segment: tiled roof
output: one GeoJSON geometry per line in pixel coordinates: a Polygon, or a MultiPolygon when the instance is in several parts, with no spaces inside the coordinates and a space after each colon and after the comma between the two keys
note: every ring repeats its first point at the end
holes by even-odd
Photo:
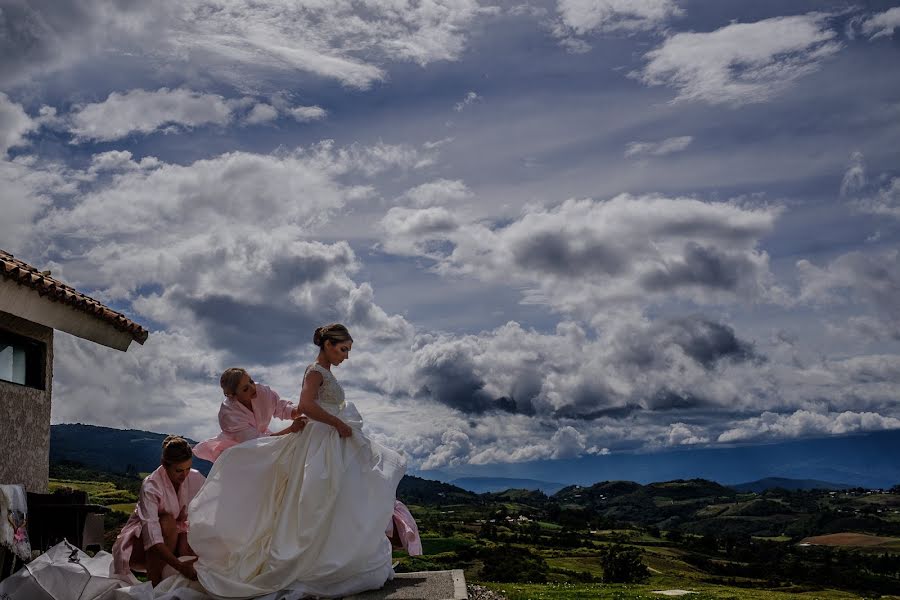
{"type": "Polygon", "coordinates": [[[55,279],[0,249],[0,277],[14,281],[19,284],[29,287],[53,302],[59,302],[89,314],[100,320],[108,323],[119,330],[129,333],[136,342],[143,344],[150,333],[138,324],[94,299],[55,279]]]}

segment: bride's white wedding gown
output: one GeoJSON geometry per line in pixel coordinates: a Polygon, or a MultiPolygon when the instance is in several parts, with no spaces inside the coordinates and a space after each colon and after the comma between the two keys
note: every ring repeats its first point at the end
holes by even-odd
{"type": "Polygon", "coordinates": [[[299,433],[257,439],[230,448],[215,463],[204,486],[189,506],[189,542],[199,557],[196,568],[200,582],[208,594],[225,598],[251,598],[282,590],[293,590],[292,596],[304,594],[327,597],[342,596],[380,587],[393,576],[391,546],[384,532],[391,520],[397,486],[407,467],[403,456],[368,439],[361,430],[362,418],[352,403],[345,403],[343,390],[330,371],[315,364],[308,367],[322,373],[324,380],[317,397],[321,407],[353,427],[353,435],[342,439],[335,428],[313,420],[299,433]]]}

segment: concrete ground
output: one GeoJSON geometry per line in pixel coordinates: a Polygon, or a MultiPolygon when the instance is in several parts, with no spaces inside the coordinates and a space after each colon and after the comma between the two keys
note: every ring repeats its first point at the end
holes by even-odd
{"type": "Polygon", "coordinates": [[[464,600],[468,599],[464,575],[462,570],[450,570],[448,571],[433,571],[396,574],[393,580],[387,583],[382,589],[370,591],[344,598],[344,600],[464,600]]]}

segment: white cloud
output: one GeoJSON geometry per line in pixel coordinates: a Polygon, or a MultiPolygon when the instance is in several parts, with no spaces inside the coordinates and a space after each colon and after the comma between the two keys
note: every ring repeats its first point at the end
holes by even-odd
{"type": "Polygon", "coordinates": [[[300,71],[334,79],[351,87],[364,88],[384,77],[383,65],[386,60],[411,61],[421,65],[443,60],[455,60],[464,49],[468,26],[483,10],[477,0],[436,0],[358,3],[353,0],[283,2],[279,0],[165,0],[153,3],[96,4],[72,0],[60,0],[34,3],[9,9],[10,16],[1,24],[0,39],[14,41],[0,47],[8,61],[3,70],[20,82],[38,72],[51,71],[94,58],[103,50],[119,50],[168,65],[179,65],[199,76],[224,80],[249,89],[270,73],[300,71]]]}
{"type": "Polygon", "coordinates": [[[36,128],[36,123],[30,118],[21,105],[11,101],[6,94],[0,92],[0,161],[4,158],[9,148],[28,144],[25,135],[36,128]]]}
{"type": "Polygon", "coordinates": [[[289,110],[289,114],[296,120],[300,122],[305,122],[317,120],[320,120],[326,117],[327,111],[318,106],[300,106],[294,107],[289,110]]]}
{"type": "Polygon", "coordinates": [[[569,200],[554,209],[534,208],[507,225],[492,227],[438,207],[418,209],[395,207],[383,218],[384,248],[393,253],[427,257],[435,261],[435,269],[442,273],[526,286],[525,301],[549,304],[559,311],[583,316],[601,313],[623,302],[653,303],[654,299],[680,297],[704,304],[727,300],[780,301],[780,290],[773,284],[766,253],[756,248],[761,237],[771,229],[780,210],[776,207],[751,209],[728,203],[706,203],[691,199],[620,195],[608,201],[569,200]]]}
{"type": "Polygon", "coordinates": [[[708,443],[710,439],[703,434],[703,429],[695,426],[690,426],[684,423],[679,422],[670,425],[665,442],[666,446],[694,445],[708,443]]]}
{"type": "Polygon", "coordinates": [[[461,101],[457,102],[454,106],[454,112],[461,112],[467,107],[483,99],[477,93],[473,91],[469,91],[464,97],[461,101]]]}
{"type": "Polygon", "coordinates": [[[693,136],[681,136],[668,138],[657,142],[633,142],[629,143],[625,152],[625,157],[644,156],[662,156],[682,151],[690,145],[693,140],[693,136]]]}
{"type": "Polygon", "coordinates": [[[417,186],[406,191],[400,200],[408,200],[413,206],[421,208],[428,207],[437,207],[447,204],[454,205],[470,197],[472,193],[462,180],[437,179],[417,186]]]}
{"type": "Polygon", "coordinates": [[[886,173],[881,174],[874,182],[870,182],[867,176],[864,158],[861,152],[856,151],[851,156],[851,162],[843,178],[841,188],[841,195],[852,198],[852,205],[861,212],[892,217],[900,220],[900,177],[893,177],[886,173]]]}
{"type": "Polygon", "coordinates": [[[739,105],[765,101],[776,95],[793,81],[818,69],[822,63],[841,48],[836,32],[830,29],[827,22],[829,15],[818,13],[772,18],[752,23],[734,23],[708,33],[678,33],[666,39],[662,45],[646,54],[647,66],[633,75],[648,85],[667,85],[678,89],[676,100],[697,100],[715,104],[739,105]]]}
{"type": "Polygon", "coordinates": [[[213,94],[204,94],[185,89],[161,88],[155,91],[136,89],[124,93],[112,92],[104,102],[93,103],[76,107],[71,116],[71,131],[76,137],[76,141],[107,141],[119,139],[133,133],[148,134],[169,125],[188,128],[205,125],[226,125],[231,119],[232,109],[223,97],[213,94]]]}
{"type": "Polygon", "coordinates": [[[764,412],[759,416],[734,423],[733,427],[719,435],[718,442],[729,443],[760,439],[796,438],[806,436],[841,434],[889,429],[900,429],[900,419],[871,412],[860,412],[846,411],[839,413],[820,413],[807,410],[798,410],[791,414],[781,414],[770,412],[764,412]]]}
{"type": "Polygon", "coordinates": [[[21,248],[26,247],[33,237],[32,226],[35,218],[52,204],[54,196],[58,193],[65,193],[71,184],[71,178],[64,167],[54,164],[39,165],[35,157],[21,156],[11,161],[0,157],[0,183],[2,210],[2,219],[0,219],[0,239],[4,250],[15,253],[21,248]]]}
{"type": "Polygon", "coordinates": [[[269,122],[278,118],[278,111],[272,105],[264,103],[256,103],[243,120],[246,125],[255,125],[269,122]]]}
{"type": "Polygon", "coordinates": [[[629,32],[659,28],[671,17],[681,15],[683,12],[673,0],[558,0],[557,9],[563,24],[577,34],[581,35],[596,31],[606,32],[617,31],[629,32]]]}
{"type": "Polygon", "coordinates": [[[900,294],[900,252],[892,250],[880,253],[852,252],[839,256],[823,267],[819,267],[807,260],[798,261],[797,267],[801,285],[800,301],[821,307],[833,304],[848,303],[861,309],[867,313],[859,316],[878,319],[878,328],[864,327],[872,333],[878,333],[877,337],[886,337],[900,340],[900,303],[896,302],[900,294]]]}
{"type": "Polygon", "coordinates": [[[842,179],[841,194],[845,196],[854,194],[864,188],[866,184],[866,178],[864,158],[861,152],[852,152],[850,164],[842,179]]]}
{"type": "Polygon", "coordinates": [[[879,13],[863,21],[861,28],[862,32],[872,40],[882,37],[887,37],[893,35],[894,31],[900,26],[900,7],[893,7],[881,13],[879,13]]]}

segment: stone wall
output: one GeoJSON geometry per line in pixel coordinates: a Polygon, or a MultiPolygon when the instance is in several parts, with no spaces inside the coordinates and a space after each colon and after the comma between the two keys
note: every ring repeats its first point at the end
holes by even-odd
{"type": "Polygon", "coordinates": [[[0,380],[0,483],[23,483],[28,491],[48,492],[50,425],[53,355],[53,329],[20,318],[0,310],[0,329],[45,343],[47,350],[45,361],[45,390],[40,390],[0,380]]]}

